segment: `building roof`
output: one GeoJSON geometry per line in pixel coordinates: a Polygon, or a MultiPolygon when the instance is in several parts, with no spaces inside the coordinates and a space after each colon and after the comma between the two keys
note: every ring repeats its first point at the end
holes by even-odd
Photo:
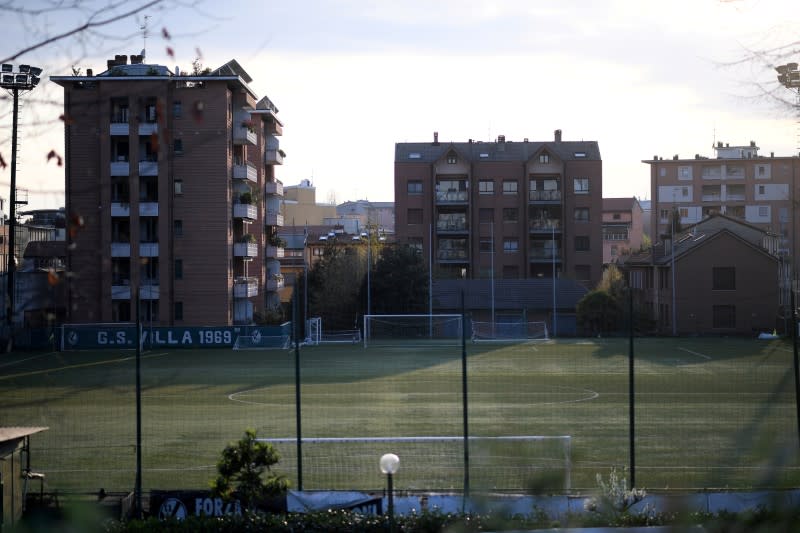
{"type": "MultiPolygon", "coordinates": [[[[692,251],[698,247],[724,233],[730,234],[763,252],[772,255],[777,259],[777,237],[771,233],[737,219],[720,214],[709,217],[689,227],[684,229],[675,236],[674,253],[676,259],[692,251]],[[775,241],[775,251],[770,250],[764,245],[769,238],[775,241]]],[[[668,263],[673,259],[669,243],[661,242],[656,242],[647,250],[621,258],[619,264],[630,265],[663,265],[668,263]]]]}
{"type": "Polygon", "coordinates": [[[29,241],[26,246],[23,255],[24,258],[39,257],[59,257],[64,258],[67,254],[66,242],[62,240],[51,240],[49,241],[29,241]]]}
{"type": "Polygon", "coordinates": [[[507,140],[500,142],[483,142],[479,141],[459,142],[395,143],[395,162],[405,162],[412,163],[417,162],[432,163],[439,160],[450,150],[455,150],[460,156],[472,161],[526,161],[544,150],[564,161],[587,160],[601,160],[599,146],[596,141],[584,141],[516,142],[507,140]]]}
{"type": "MultiPolygon", "coordinates": [[[[533,278],[531,279],[501,279],[494,281],[494,303],[496,309],[529,309],[534,310],[553,309],[553,287],[551,278],[533,278]]],[[[441,309],[459,309],[461,305],[462,290],[464,295],[464,306],[467,310],[476,309],[486,310],[492,296],[492,281],[488,279],[479,280],[433,280],[433,293],[434,307],[441,309]]],[[[583,285],[573,280],[560,278],[556,280],[556,306],[560,309],[574,309],[578,302],[588,291],[583,285]]]]}
{"type": "Polygon", "coordinates": [[[50,429],[47,427],[0,427],[0,442],[5,442],[21,438],[50,429]]]}
{"type": "Polygon", "coordinates": [[[634,197],[627,198],[602,198],[602,207],[603,211],[623,211],[628,212],[633,210],[638,204],[641,209],[639,201],[634,197]]]}

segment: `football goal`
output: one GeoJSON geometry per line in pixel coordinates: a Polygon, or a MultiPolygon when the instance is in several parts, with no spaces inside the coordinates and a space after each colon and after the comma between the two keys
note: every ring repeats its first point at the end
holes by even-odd
{"type": "Polygon", "coordinates": [[[233,350],[257,350],[280,349],[288,349],[291,345],[291,335],[262,335],[257,333],[250,335],[241,335],[237,336],[233,345],[233,350]]]}
{"type": "Polygon", "coordinates": [[[349,344],[356,344],[360,343],[362,339],[360,331],[356,329],[348,330],[339,330],[327,331],[323,329],[321,317],[314,317],[307,320],[307,329],[306,344],[318,345],[319,344],[334,344],[338,343],[349,344]]]}
{"type": "Polygon", "coordinates": [[[488,322],[472,321],[472,333],[471,337],[473,342],[479,342],[483,341],[494,342],[523,342],[533,340],[548,340],[549,336],[546,322],[542,321],[524,322],[488,322]]]}
{"type": "Polygon", "coordinates": [[[411,343],[440,344],[451,345],[460,343],[463,335],[463,325],[462,314],[411,314],[407,315],[364,315],[364,346],[373,345],[407,345],[411,343]]]}
{"type": "MultiPolygon", "coordinates": [[[[401,490],[443,491],[464,489],[465,469],[464,438],[455,436],[428,436],[423,437],[303,438],[301,444],[304,488],[310,490],[380,490],[382,479],[377,475],[379,458],[385,453],[390,452],[399,456],[401,468],[395,480],[395,487],[401,490]]],[[[524,491],[533,488],[558,492],[571,490],[571,436],[512,436],[482,437],[469,437],[469,476],[470,490],[483,491],[524,491]]],[[[297,440],[290,438],[257,439],[272,443],[280,455],[282,471],[290,475],[297,470],[297,440]]]]}

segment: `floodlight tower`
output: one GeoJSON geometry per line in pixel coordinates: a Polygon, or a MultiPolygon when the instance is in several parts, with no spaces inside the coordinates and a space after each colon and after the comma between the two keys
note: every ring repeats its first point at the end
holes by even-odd
{"type": "MultiPolygon", "coordinates": [[[[795,108],[797,115],[798,126],[800,126],[800,70],[798,70],[798,62],[792,62],[776,67],[775,69],[778,73],[777,79],[783,86],[795,93],[795,108]]],[[[797,140],[800,141],[800,134],[797,140]]],[[[797,146],[798,150],[800,150],[800,146],[797,146]]]]}
{"type": "Polygon", "coordinates": [[[13,101],[11,163],[8,235],[8,242],[6,318],[10,336],[13,323],[13,317],[15,308],[14,299],[16,261],[15,256],[16,197],[16,177],[19,94],[30,91],[38,85],[42,69],[25,64],[19,65],[15,72],[13,65],[4,63],[0,68],[0,86],[12,95],[13,101]]]}

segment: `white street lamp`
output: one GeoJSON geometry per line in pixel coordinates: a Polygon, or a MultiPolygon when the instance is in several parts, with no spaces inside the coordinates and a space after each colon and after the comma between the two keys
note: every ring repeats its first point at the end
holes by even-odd
{"type": "Polygon", "coordinates": [[[394,516],[393,493],[393,476],[399,469],[399,465],[400,461],[398,456],[392,453],[388,453],[381,456],[379,464],[381,473],[385,474],[387,477],[387,499],[388,503],[387,508],[387,512],[389,519],[390,531],[394,531],[394,516]]]}

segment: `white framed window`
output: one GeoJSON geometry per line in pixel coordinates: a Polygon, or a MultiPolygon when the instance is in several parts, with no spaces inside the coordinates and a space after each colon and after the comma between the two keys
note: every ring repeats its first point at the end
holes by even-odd
{"type": "Polygon", "coordinates": [[[488,179],[479,180],[479,195],[494,195],[494,180],[488,179]]]}
{"type": "Polygon", "coordinates": [[[589,178],[582,177],[573,179],[574,187],[574,194],[589,194],[589,178]]]}
{"type": "Polygon", "coordinates": [[[692,180],[692,166],[678,166],[678,179],[684,181],[688,180],[692,180]]]}
{"type": "Polygon", "coordinates": [[[551,161],[550,160],[549,154],[545,153],[539,155],[539,163],[543,164],[547,164],[551,161]]]}
{"type": "Polygon", "coordinates": [[[517,180],[503,180],[503,195],[516,195],[518,191],[518,184],[517,180]]]}
{"type": "Polygon", "coordinates": [[[519,248],[519,242],[517,238],[505,238],[503,242],[504,253],[513,253],[518,252],[519,248]]]}

